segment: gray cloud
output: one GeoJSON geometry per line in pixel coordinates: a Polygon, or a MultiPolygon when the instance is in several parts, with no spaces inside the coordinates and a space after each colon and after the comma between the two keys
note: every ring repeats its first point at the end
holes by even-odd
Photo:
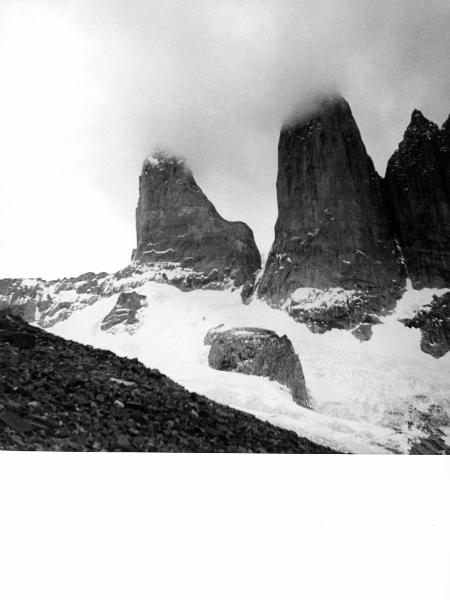
{"type": "MultiPolygon", "coordinates": [[[[279,0],[169,1],[118,0],[34,1],[32,6],[54,13],[88,41],[86,68],[97,93],[89,102],[89,110],[76,139],[81,157],[67,177],[76,177],[80,170],[95,190],[100,188],[109,200],[111,211],[132,229],[134,208],[137,198],[137,178],[143,158],[156,147],[164,147],[186,156],[200,185],[226,218],[246,221],[253,228],[260,246],[267,247],[271,241],[276,211],[275,187],[278,131],[285,118],[311,94],[338,87],[350,102],[368,150],[382,174],[387,159],[399,142],[414,107],[420,108],[428,117],[441,123],[449,112],[449,56],[450,6],[447,0],[279,0]]],[[[123,246],[123,255],[126,262],[130,248],[123,246]]],[[[107,238],[105,243],[121,244],[107,238]]]]}

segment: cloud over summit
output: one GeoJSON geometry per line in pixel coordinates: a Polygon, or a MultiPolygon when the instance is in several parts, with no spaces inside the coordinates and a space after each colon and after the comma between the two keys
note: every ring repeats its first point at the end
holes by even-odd
{"type": "Polygon", "coordinates": [[[253,228],[260,246],[270,245],[276,214],[275,184],[278,132],[286,117],[312,94],[338,89],[349,101],[368,149],[382,175],[388,157],[399,142],[414,107],[440,124],[450,112],[449,54],[450,6],[445,0],[383,0],[379,1],[329,0],[168,1],[142,0],[79,1],[55,0],[5,1],[2,8],[3,66],[6,93],[0,100],[2,130],[6,132],[0,143],[0,156],[6,169],[1,181],[4,218],[10,222],[10,237],[3,241],[8,271],[18,275],[118,267],[128,260],[134,241],[133,213],[137,199],[137,177],[144,157],[157,147],[185,156],[200,185],[226,218],[246,221],[253,228]],[[18,207],[34,213],[34,226],[28,226],[27,239],[36,251],[20,259],[10,250],[15,236],[19,235],[18,207]],[[18,185],[25,157],[31,157],[30,176],[18,185]],[[57,259],[50,241],[56,230],[66,232],[52,241],[61,247],[57,259]],[[69,209],[73,227],[65,227],[64,214],[69,209]],[[75,248],[82,230],[85,249],[75,248]],[[36,235],[36,218],[40,225],[40,235],[36,235]]]}

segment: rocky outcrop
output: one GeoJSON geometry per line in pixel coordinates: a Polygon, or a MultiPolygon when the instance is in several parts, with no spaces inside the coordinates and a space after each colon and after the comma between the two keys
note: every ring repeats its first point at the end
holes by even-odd
{"type": "Polygon", "coordinates": [[[407,327],[418,328],[422,331],[421,349],[435,358],[439,358],[445,355],[450,349],[450,291],[439,297],[435,295],[431,304],[417,313],[413,318],[402,320],[407,327]]]}
{"type": "Polygon", "coordinates": [[[243,222],[230,222],[222,218],[194,180],[192,173],[183,159],[160,152],[156,152],[144,162],[139,185],[139,201],[136,213],[137,247],[133,254],[133,259],[143,264],[176,266],[183,269],[190,278],[190,287],[219,287],[229,282],[237,286],[243,285],[260,266],[261,262],[251,229],[243,222]]]}
{"type": "Polygon", "coordinates": [[[259,452],[282,453],[331,453],[329,449],[298,436],[293,432],[266,423],[248,414],[213,402],[202,396],[190,392],[155,370],[147,368],[137,360],[117,356],[111,352],[63,339],[26,323],[21,319],[0,311],[0,450],[13,450],[175,452],[259,452]]]}
{"type": "Polygon", "coordinates": [[[205,339],[205,344],[211,345],[208,358],[209,364],[212,368],[225,371],[232,371],[240,373],[263,376],[287,386],[291,392],[294,401],[302,406],[310,408],[310,404],[307,393],[301,363],[289,339],[285,336],[280,337],[272,331],[263,329],[249,327],[251,328],[236,328],[223,331],[219,329],[210,330],[205,339]]]}
{"type": "Polygon", "coordinates": [[[100,329],[111,333],[124,330],[130,333],[134,333],[140,321],[140,317],[141,309],[147,305],[146,296],[133,291],[120,293],[118,298],[114,307],[105,317],[101,322],[100,329]]]}
{"type": "Polygon", "coordinates": [[[391,309],[404,288],[404,275],[398,250],[395,244],[388,207],[383,194],[382,183],[365,148],[348,104],[342,97],[328,96],[317,99],[306,117],[293,119],[282,128],[279,141],[277,189],[278,217],[275,227],[275,239],[256,294],[274,306],[285,308],[297,320],[309,323],[308,315],[313,310],[316,314],[312,321],[320,321],[319,332],[334,327],[350,328],[380,312],[391,309]],[[311,302],[311,296],[319,302],[311,302]]]}
{"type": "Polygon", "coordinates": [[[426,119],[420,111],[415,109],[401,143],[388,162],[386,174],[386,184],[398,234],[410,278],[414,288],[431,287],[446,287],[450,285],[450,118],[446,121],[440,131],[437,125],[426,119]]]}

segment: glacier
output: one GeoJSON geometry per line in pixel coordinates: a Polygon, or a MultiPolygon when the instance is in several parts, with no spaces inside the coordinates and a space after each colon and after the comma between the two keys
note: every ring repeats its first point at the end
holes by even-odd
{"type": "Polygon", "coordinates": [[[188,389],[282,427],[292,430],[309,439],[340,451],[356,453],[408,453],[416,442],[428,436],[422,417],[438,406],[441,419],[439,429],[446,437],[446,445],[450,444],[449,416],[450,412],[450,353],[437,360],[420,350],[420,331],[406,327],[398,320],[411,316],[430,301],[433,296],[445,293],[446,289],[430,289],[414,290],[409,282],[393,313],[382,318],[380,324],[374,325],[372,339],[361,344],[348,330],[335,329],[321,334],[313,333],[304,324],[296,322],[284,311],[270,307],[263,301],[254,299],[247,305],[243,304],[238,289],[182,291],[174,286],[154,281],[145,281],[134,290],[146,296],[147,305],[140,313],[140,323],[133,335],[116,327],[113,333],[101,331],[100,323],[115,305],[119,293],[103,298],[72,313],[68,318],[53,325],[48,331],[79,342],[110,350],[122,356],[139,359],[147,366],[158,369],[188,389]],[[204,345],[204,338],[209,329],[216,327],[261,327],[288,336],[301,360],[313,410],[308,410],[295,404],[287,388],[266,378],[213,370],[208,365],[208,347],[204,345]]]}

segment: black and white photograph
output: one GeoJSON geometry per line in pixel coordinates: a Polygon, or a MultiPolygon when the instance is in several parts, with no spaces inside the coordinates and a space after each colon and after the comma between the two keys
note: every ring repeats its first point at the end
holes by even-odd
{"type": "Polygon", "coordinates": [[[450,120],[449,2],[365,2],[365,8],[352,2],[49,2],[3,2],[2,96],[0,341],[2,365],[0,427],[1,449],[37,450],[447,454],[450,448],[450,120]]]}
{"type": "MultiPolygon", "coordinates": [[[[322,530],[332,531],[347,511],[369,527],[369,519],[379,519],[393,532],[376,508],[391,498],[386,511],[403,533],[393,537],[407,549],[373,541],[381,531],[373,520],[368,566],[385,561],[384,574],[371,586],[359,566],[350,590],[317,573],[302,594],[288,579],[266,586],[251,568],[258,587],[219,592],[219,571],[206,569],[214,582],[197,591],[168,574],[162,589],[139,587],[137,580],[115,586],[104,571],[109,585],[89,584],[82,570],[70,577],[63,564],[55,568],[55,586],[46,587],[38,569],[25,587],[0,571],[0,600],[103,600],[156,598],[283,598],[299,594],[310,599],[450,599],[448,575],[450,516],[442,507],[449,503],[450,393],[450,1],[435,0],[0,0],[0,480],[12,496],[4,497],[5,535],[12,541],[23,517],[39,540],[47,537],[30,515],[47,515],[51,533],[62,505],[70,512],[58,519],[78,535],[76,523],[87,510],[90,532],[102,522],[124,524],[129,517],[139,532],[145,498],[175,498],[206,527],[216,491],[228,509],[246,515],[255,492],[255,528],[277,514],[298,544],[304,533],[315,552],[342,554],[338,545],[318,542],[312,524],[296,520],[318,511],[322,530]],[[430,547],[430,576],[403,577],[404,569],[420,570],[408,553],[422,552],[430,547]],[[295,493],[281,492],[294,478],[300,487],[295,493]],[[5,516],[26,497],[27,501],[11,520],[5,516]],[[291,518],[298,493],[300,515],[291,518]],[[404,562],[390,572],[402,552],[404,562]],[[91,497],[94,513],[84,504],[91,497]]],[[[118,554],[101,538],[111,569],[121,573],[118,560],[133,543],[119,535],[118,554]]],[[[68,560],[97,564],[93,546],[68,560]]],[[[242,566],[243,545],[229,558],[242,566]]],[[[155,533],[167,556],[168,535],[155,533]]],[[[361,539],[342,552],[356,555],[361,539]]],[[[144,518],[142,526],[151,539],[154,530],[144,518]]],[[[351,539],[351,526],[335,535],[351,539]]],[[[0,557],[12,574],[9,554],[0,557]]],[[[152,565],[162,559],[155,545],[152,565]]],[[[270,577],[264,557],[258,562],[270,577]]]]}

